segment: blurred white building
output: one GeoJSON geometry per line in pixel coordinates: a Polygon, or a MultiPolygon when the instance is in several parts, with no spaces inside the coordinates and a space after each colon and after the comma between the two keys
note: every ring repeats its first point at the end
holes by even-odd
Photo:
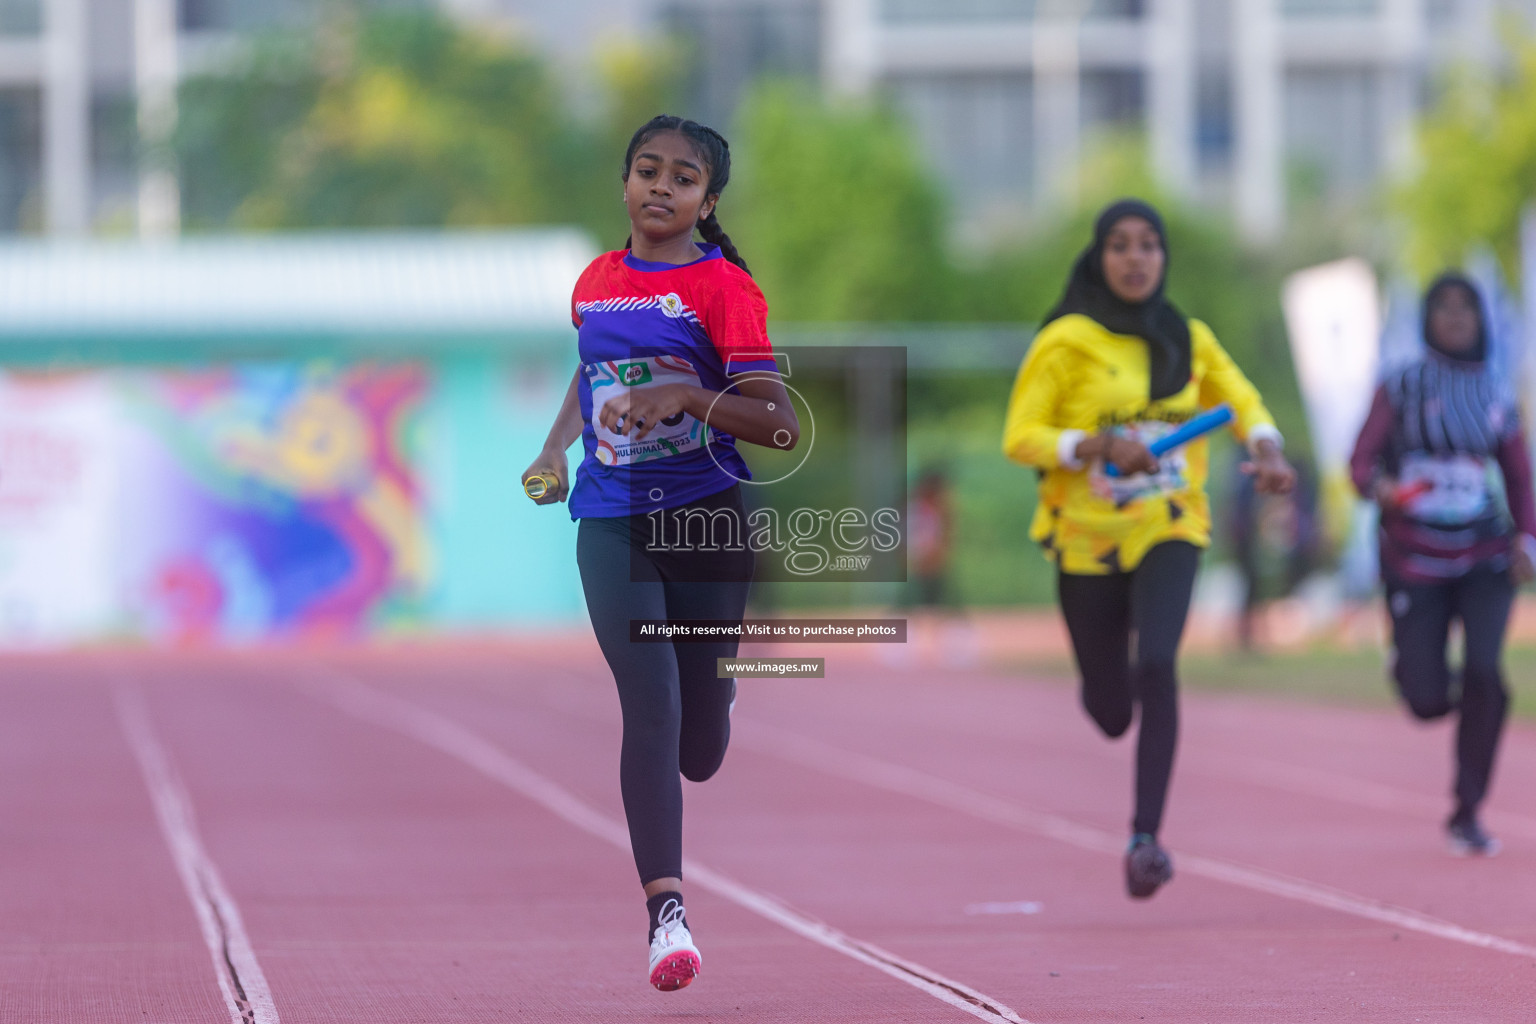
{"type": "MultiPolygon", "coordinates": [[[[1536,18],[1536,0],[561,0],[437,0],[437,4],[467,19],[516,23],[552,52],[577,63],[603,39],[634,32],[670,31],[692,42],[687,72],[691,111],[724,125],[746,85],[761,74],[809,75],[838,93],[890,95],[912,120],[926,155],[949,189],[962,218],[974,224],[1007,223],[1072,196],[1074,167],[1098,131],[1116,127],[1144,130],[1158,171],[1169,186],[1213,205],[1229,205],[1254,238],[1270,237],[1284,221],[1288,197],[1302,193],[1348,204],[1387,169],[1412,163],[1411,118],[1426,105],[1438,72],[1459,57],[1487,66],[1499,60],[1501,14],[1536,18]]],[[[172,86],[179,76],[219,66],[248,31],[272,24],[312,21],[325,7],[321,0],[0,0],[0,229],[82,233],[107,225],[154,234],[176,230],[174,180],[137,160],[138,138],[162,133],[174,111],[172,86]]]]}
{"type": "Polygon", "coordinates": [[[1157,172],[1170,188],[1212,204],[1229,205],[1252,237],[1271,237],[1283,223],[1288,196],[1303,193],[1350,203],[1386,170],[1412,164],[1412,118],[1427,105],[1440,70],[1463,57],[1488,67],[1501,59],[1498,35],[1504,15],[1536,19],[1534,0],[671,0],[663,5],[668,23],[701,39],[695,51],[709,67],[700,77],[719,95],[732,95],[731,83],[765,70],[795,70],[751,64],[726,18],[787,21],[793,11],[819,27],[819,75],[829,88],[854,95],[884,90],[907,113],[962,215],[975,223],[1005,223],[1072,196],[1074,170],[1096,134],[1110,127],[1144,131],[1157,172]]]}

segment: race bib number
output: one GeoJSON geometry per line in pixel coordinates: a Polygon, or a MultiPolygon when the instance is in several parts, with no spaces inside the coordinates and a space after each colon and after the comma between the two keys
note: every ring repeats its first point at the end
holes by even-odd
{"type": "Polygon", "coordinates": [[[591,424],[597,438],[596,457],[605,466],[619,466],[668,457],[702,447],[707,437],[705,424],[685,412],[664,419],[639,441],[631,434],[619,434],[605,428],[600,421],[600,413],[606,403],[627,391],[674,383],[698,386],[701,379],[692,364],[684,358],[665,355],[588,364],[583,368],[591,386],[592,404],[591,424]]]}
{"type": "Polygon", "coordinates": [[[1412,487],[1418,492],[1404,504],[1404,512],[1422,522],[1451,525],[1471,522],[1487,514],[1493,506],[1494,498],[1490,475],[1492,468],[1485,458],[1469,455],[1438,456],[1412,452],[1403,458],[1399,479],[1400,486],[1406,489],[1412,487]]]}
{"type": "MultiPolygon", "coordinates": [[[[1090,485],[1094,493],[1120,507],[1147,496],[1174,492],[1187,489],[1187,466],[1183,446],[1162,455],[1157,473],[1140,473],[1117,477],[1107,476],[1102,462],[1094,462],[1089,471],[1090,485]]],[[[1157,421],[1145,421],[1115,427],[1113,433],[1149,446],[1160,438],[1176,430],[1181,425],[1157,421]]]]}

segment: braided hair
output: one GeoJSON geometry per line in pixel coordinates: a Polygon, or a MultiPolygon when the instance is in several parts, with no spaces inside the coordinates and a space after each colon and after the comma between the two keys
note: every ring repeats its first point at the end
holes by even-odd
{"type": "MultiPolygon", "coordinates": [[[[627,181],[635,153],[645,142],[659,134],[674,131],[688,139],[708,169],[706,193],[717,196],[722,193],[730,178],[730,152],[728,142],[716,130],[697,122],[673,115],[658,115],[639,128],[632,137],[626,151],[621,178],[627,181]]],[[[718,246],[725,258],[749,274],[750,270],[730,238],[722,228],[713,208],[710,214],[698,223],[697,229],[706,242],[718,246]]],[[[632,235],[626,242],[626,249],[632,245],[632,235]]]]}

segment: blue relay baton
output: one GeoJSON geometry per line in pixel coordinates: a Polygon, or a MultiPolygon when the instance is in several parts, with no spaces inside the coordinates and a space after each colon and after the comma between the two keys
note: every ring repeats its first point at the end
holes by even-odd
{"type": "MultiPolygon", "coordinates": [[[[1187,421],[1178,428],[1149,444],[1149,450],[1154,457],[1160,458],[1168,452],[1230,422],[1235,414],[1229,405],[1223,404],[1201,413],[1187,421]]],[[[1117,467],[1111,463],[1105,463],[1105,474],[1115,478],[1121,475],[1117,467]]]]}

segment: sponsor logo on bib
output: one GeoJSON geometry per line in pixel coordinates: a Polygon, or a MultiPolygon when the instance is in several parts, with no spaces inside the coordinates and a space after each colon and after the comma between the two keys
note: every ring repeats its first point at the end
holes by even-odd
{"type": "Polygon", "coordinates": [[[602,411],[608,403],[629,389],[644,385],[659,386],[675,383],[698,387],[699,373],[688,360],[677,356],[659,355],[624,362],[608,361],[589,364],[583,368],[591,387],[591,427],[596,442],[593,456],[603,466],[622,466],[680,454],[700,448],[708,441],[709,432],[705,424],[681,410],[658,421],[644,439],[608,429],[602,424],[602,411]]]}
{"type": "Polygon", "coordinates": [[[633,386],[650,382],[652,378],[648,364],[644,362],[636,362],[619,365],[621,383],[627,386],[633,386]]]}

